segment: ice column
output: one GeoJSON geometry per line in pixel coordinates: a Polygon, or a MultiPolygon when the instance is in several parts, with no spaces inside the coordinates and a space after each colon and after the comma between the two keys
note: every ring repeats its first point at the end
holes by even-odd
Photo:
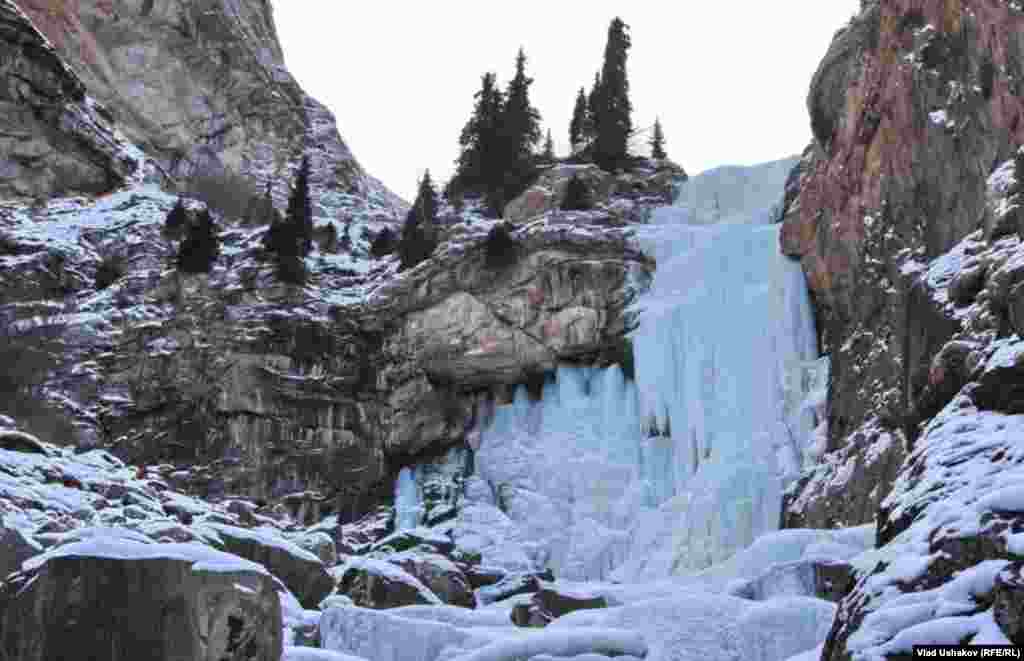
{"type": "Polygon", "coordinates": [[[422,508],[420,502],[413,469],[409,467],[403,467],[400,472],[395,485],[396,530],[404,530],[416,527],[419,523],[422,508]]]}

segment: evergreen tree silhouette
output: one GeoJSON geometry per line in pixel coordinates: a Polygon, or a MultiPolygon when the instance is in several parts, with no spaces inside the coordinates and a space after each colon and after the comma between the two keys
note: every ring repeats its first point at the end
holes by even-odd
{"type": "Polygon", "coordinates": [[[504,102],[504,96],[496,85],[496,74],[488,72],[481,77],[481,89],[473,96],[476,100],[473,114],[463,129],[459,139],[460,153],[457,163],[456,177],[463,190],[483,192],[500,179],[500,163],[494,156],[501,153],[500,134],[504,102]]]}
{"type": "Polygon", "coordinates": [[[632,106],[629,97],[629,86],[626,68],[627,57],[631,42],[628,32],[628,26],[617,16],[610,24],[597,97],[595,120],[594,161],[603,169],[611,171],[624,165],[628,159],[628,140],[632,130],[631,114],[632,106]]]}
{"type": "Polygon", "coordinates": [[[665,140],[660,118],[656,118],[653,130],[653,134],[650,141],[651,153],[651,158],[662,160],[668,158],[664,148],[665,140]]]}
{"type": "Polygon", "coordinates": [[[175,205],[165,218],[164,231],[169,235],[176,236],[184,229],[188,221],[188,216],[184,204],[183,199],[179,197],[175,205]]]}
{"type": "Polygon", "coordinates": [[[281,280],[294,284],[300,284],[306,280],[304,257],[311,251],[313,240],[312,206],[309,188],[309,178],[310,166],[308,157],[304,157],[295,178],[290,196],[286,215],[283,220],[273,223],[264,238],[265,249],[275,257],[278,267],[278,275],[281,280]]]}
{"type": "Polygon", "coordinates": [[[578,92],[569,129],[570,148],[575,151],[578,145],[582,145],[584,138],[584,134],[587,122],[587,96],[583,87],[581,87],[578,92]]]}
{"type": "Polygon", "coordinates": [[[548,129],[546,135],[542,157],[543,160],[550,163],[556,160],[556,157],[554,151],[554,144],[550,129],[548,129]]]}
{"type": "Polygon", "coordinates": [[[408,213],[397,246],[397,252],[400,259],[400,270],[411,268],[428,258],[437,247],[436,226],[437,213],[439,206],[438,197],[428,170],[419,183],[417,198],[408,213]]]}
{"type": "Polygon", "coordinates": [[[596,125],[600,102],[601,88],[601,81],[600,72],[596,72],[591,89],[587,97],[587,109],[583,125],[583,139],[587,146],[595,139],[597,129],[596,125]]]}
{"type": "Polygon", "coordinates": [[[220,252],[218,233],[212,217],[208,209],[203,209],[198,215],[195,223],[189,225],[186,238],[180,244],[177,259],[177,265],[179,270],[186,273],[209,273],[220,252]]]}
{"type": "Polygon", "coordinates": [[[313,239],[313,225],[312,208],[309,185],[310,163],[308,157],[304,157],[295,178],[290,197],[286,214],[286,223],[291,226],[297,245],[297,254],[304,257],[311,251],[313,239]]]}

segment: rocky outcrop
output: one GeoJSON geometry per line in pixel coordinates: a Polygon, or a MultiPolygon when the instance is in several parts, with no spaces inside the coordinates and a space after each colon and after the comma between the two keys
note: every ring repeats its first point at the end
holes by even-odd
{"type": "Polygon", "coordinates": [[[10,574],[19,570],[23,562],[43,552],[43,547],[36,541],[30,537],[22,529],[4,526],[0,518],[0,581],[10,574]]]}
{"type": "MultiPolygon", "coordinates": [[[[1020,236],[977,229],[944,254],[907,274],[931,304],[958,323],[955,335],[937,350],[931,362],[927,383],[910,408],[918,433],[889,490],[883,481],[864,485],[883,494],[877,513],[877,558],[862,561],[856,588],[842,602],[823,657],[830,660],[897,655],[908,651],[908,641],[939,642],[961,622],[954,641],[998,642],[1019,636],[1012,573],[1001,574],[1020,555],[1019,536],[1024,530],[1024,507],[1016,481],[1021,473],[1017,439],[1024,433],[1020,392],[1024,392],[1024,344],[1012,328],[1013,311],[1022,294],[1024,248],[1020,236]],[[916,615],[910,620],[892,620],[912,599],[916,615]],[[958,606],[951,610],[936,604],[958,600],[958,606]]],[[[985,187],[995,227],[1004,226],[1006,217],[1015,214],[1020,177],[1013,159],[998,166],[985,187]]],[[[871,461],[872,447],[867,446],[863,455],[852,455],[851,460],[871,461]]]]}
{"type": "Polygon", "coordinates": [[[603,596],[573,592],[545,586],[533,595],[529,604],[520,604],[514,607],[511,614],[511,619],[519,627],[543,627],[558,618],[569,613],[581,610],[599,609],[609,607],[607,601],[603,596]]]}
{"type": "MultiPolygon", "coordinates": [[[[985,183],[995,166],[1009,158],[1024,138],[1024,105],[1019,94],[1024,66],[1024,46],[1017,37],[1024,17],[1013,5],[982,2],[901,2],[865,2],[859,15],[838,34],[814,78],[808,100],[815,142],[804,158],[798,195],[790,195],[781,240],[784,253],[801,258],[815,299],[825,350],[831,354],[832,376],[829,405],[829,452],[837,452],[880,429],[913,445],[922,417],[915,406],[929,384],[933,358],[957,330],[958,323],[915,277],[920,265],[943,254],[974,229],[996,227],[985,183]]],[[[891,472],[862,482],[845,496],[852,524],[867,521],[891,484],[891,472]]],[[[969,298],[979,273],[965,273],[950,295],[969,298]]],[[[900,461],[896,442],[883,464],[900,461]]]]}
{"type": "Polygon", "coordinates": [[[44,198],[56,194],[83,193],[99,194],[113,190],[144,169],[142,153],[119,134],[116,123],[109,112],[87,95],[87,86],[65,62],[17,5],[9,0],[0,1],[0,111],[0,197],[44,198]]]}
{"type": "Polygon", "coordinates": [[[313,608],[334,589],[334,582],[323,563],[319,558],[269,531],[251,530],[220,524],[204,524],[201,529],[208,529],[223,545],[223,550],[261,565],[282,581],[306,608],[313,608]]]}
{"type": "MultiPolygon", "coordinates": [[[[314,188],[325,198],[333,194],[375,195],[399,209],[404,204],[363,171],[339,135],[331,112],[306,94],[286,69],[269,2],[262,0],[206,0],[200,2],[136,0],[115,4],[101,0],[18,0],[18,4],[80,75],[85,88],[98,100],[132,141],[157,160],[170,177],[181,182],[195,174],[214,175],[227,172],[244,175],[258,193],[270,181],[279,202],[286,196],[291,172],[303,154],[311,156],[314,188]]],[[[324,207],[336,207],[325,199],[324,207]]]]}
{"type": "Polygon", "coordinates": [[[400,319],[383,346],[389,362],[380,377],[388,396],[390,428],[389,446],[413,455],[432,446],[441,448],[464,436],[472,420],[473,400],[457,394],[519,383],[554,369],[560,361],[598,360],[614,351],[635,322],[628,308],[654,265],[622,232],[598,231],[545,218],[513,233],[520,257],[507,267],[495,268],[487,263],[483,232],[460,238],[434,258],[380,288],[370,305],[375,319],[400,319]]]}
{"type": "Polygon", "coordinates": [[[520,224],[562,207],[570,179],[574,177],[584,183],[591,203],[596,207],[609,209],[611,222],[618,224],[629,222],[642,222],[653,207],[671,202],[675,186],[687,180],[687,174],[680,166],[668,160],[648,160],[627,172],[616,174],[604,171],[592,164],[575,165],[567,164],[553,166],[543,171],[535,183],[507,205],[504,210],[504,219],[515,224],[520,224]]]}
{"type": "Polygon", "coordinates": [[[347,596],[358,606],[374,609],[385,609],[419,604],[426,605],[437,605],[443,602],[416,578],[399,567],[386,561],[369,558],[354,558],[337,571],[337,587],[339,594],[347,596]]]}
{"type": "Polygon", "coordinates": [[[13,661],[40,661],[67,658],[100,658],[112,661],[193,659],[204,661],[277,661],[282,655],[282,612],[273,580],[262,568],[229,555],[190,545],[149,545],[123,541],[100,540],[67,546],[0,586],[0,645],[5,659],[13,661]]]}

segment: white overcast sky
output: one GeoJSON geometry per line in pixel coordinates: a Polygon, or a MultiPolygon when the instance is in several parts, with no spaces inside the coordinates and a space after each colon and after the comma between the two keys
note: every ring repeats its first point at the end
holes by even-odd
{"type": "Polygon", "coordinates": [[[543,129],[550,127],[559,155],[568,152],[568,125],[578,87],[588,88],[601,64],[608,23],[617,14],[630,26],[633,46],[627,60],[635,127],[647,127],[660,115],[665,130],[668,154],[692,174],[723,164],[754,164],[800,152],[811,138],[805,100],[809,83],[834,34],[857,11],[859,0],[710,1],[656,0],[609,1],[525,0],[506,2],[455,0],[428,2],[373,0],[352,3],[335,0],[272,0],[287,65],[306,90],[336,113],[340,132],[364,168],[406,199],[411,199],[417,180],[428,167],[436,182],[448,179],[458,152],[457,137],[470,114],[483,71],[495,71],[503,87],[513,74],[516,50],[523,45],[529,59],[526,70],[535,80],[530,97],[542,115],[543,129]]]}

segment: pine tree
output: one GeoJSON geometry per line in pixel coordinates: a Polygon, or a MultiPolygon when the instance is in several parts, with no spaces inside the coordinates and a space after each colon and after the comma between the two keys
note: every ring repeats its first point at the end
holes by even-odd
{"type": "Polygon", "coordinates": [[[555,161],[556,157],[554,151],[554,144],[550,129],[548,129],[546,135],[542,157],[543,161],[550,163],[555,161]]]}
{"type": "Polygon", "coordinates": [[[584,137],[584,132],[587,121],[587,96],[583,87],[581,87],[578,92],[569,129],[570,147],[574,154],[578,146],[582,144],[584,137]]]}
{"type": "Polygon", "coordinates": [[[309,178],[310,166],[308,158],[304,157],[296,176],[289,199],[286,217],[281,221],[273,223],[264,238],[264,248],[274,255],[278,265],[278,275],[281,280],[294,284],[300,284],[305,281],[306,274],[303,258],[311,251],[313,240],[312,206],[309,189],[309,178]]]}
{"type": "Polygon", "coordinates": [[[432,227],[436,224],[438,212],[440,207],[438,195],[432,180],[429,169],[427,169],[419,184],[415,206],[424,225],[432,227]]]}
{"type": "Polygon", "coordinates": [[[397,252],[400,259],[400,270],[411,268],[428,258],[437,246],[436,228],[437,213],[439,205],[437,195],[428,170],[419,183],[417,198],[408,213],[397,246],[397,252]]]}
{"type": "Polygon", "coordinates": [[[313,238],[313,219],[309,185],[310,163],[308,157],[304,157],[295,178],[288,205],[286,216],[286,223],[292,227],[297,244],[297,255],[302,256],[308,255],[312,248],[313,238]]]}
{"type": "Polygon", "coordinates": [[[500,172],[493,159],[494,154],[500,153],[500,130],[504,101],[503,94],[496,88],[496,74],[488,72],[482,75],[480,90],[473,96],[476,100],[473,115],[464,127],[459,139],[460,155],[458,159],[456,176],[461,186],[466,190],[485,191],[489,185],[498,180],[496,170],[500,172]]]}
{"type": "Polygon", "coordinates": [[[595,74],[593,85],[587,97],[587,109],[583,125],[583,142],[590,143],[595,139],[597,130],[596,123],[599,110],[601,90],[601,77],[599,72],[595,74]]]}
{"type": "Polygon", "coordinates": [[[653,159],[663,160],[668,157],[664,149],[665,139],[661,123],[659,118],[656,119],[653,129],[653,134],[650,141],[651,155],[653,159]]]}
{"type": "Polygon", "coordinates": [[[197,217],[196,222],[188,226],[187,235],[180,245],[177,257],[177,265],[179,270],[186,273],[209,273],[215,261],[219,255],[219,241],[215,224],[211,215],[207,209],[203,209],[197,217]]]}
{"type": "Polygon", "coordinates": [[[527,58],[521,47],[516,56],[516,73],[507,88],[501,123],[506,152],[507,165],[514,167],[530,161],[537,144],[541,138],[539,111],[530,104],[529,89],[534,80],[526,75],[525,68],[527,58]]]}
{"type": "Polygon", "coordinates": [[[492,155],[497,162],[495,166],[498,177],[489,189],[487,197],[491,211],[495,216],[500,217],[506,202],[519,195],[536,177],[535,150],[541,138],[540,113],[530,102],[529,89],[534,80],[526,75],[526,55],[521,47],[516,56],[516,72],[507,87],[501,121],[501,144],[499,152],[492,155]]]}
{"type": "Polygon", "coordinates": [[[171,236],[177,236],[185,227],[188,221],[188,216],[182,198],[178,198],[176,203],[165,219],[164,229],[165,233],[171,236]]]}
{"type": "Polygon", "coordinates": [[[610,171],[623,165],[628,158],[628,140],[632,130],[631,114],[632,108],[629,98],[629,86],[626,68],[627,55],[631,44],[627,25],[617,17],[610,23],[601,76],[596,111],[594,116],[596,133],[594,144],[594,160],[603,169],[610,171]]]}

